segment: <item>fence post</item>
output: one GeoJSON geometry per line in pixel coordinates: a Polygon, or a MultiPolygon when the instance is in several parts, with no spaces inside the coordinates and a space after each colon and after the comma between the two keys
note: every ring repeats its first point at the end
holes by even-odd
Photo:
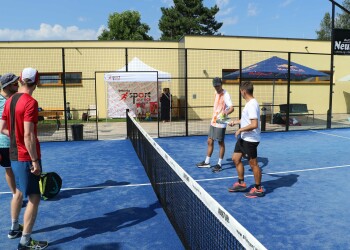
{"type": "Polygon", "coordinates": [[[262,110],[261,123],[261,131],[266,131],[266,107],[264,107],[260,110],[262,110]]]}

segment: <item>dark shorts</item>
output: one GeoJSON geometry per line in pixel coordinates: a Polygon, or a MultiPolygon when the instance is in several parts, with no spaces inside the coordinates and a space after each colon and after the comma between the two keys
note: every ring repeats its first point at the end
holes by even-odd
{"type": "Polygon", "coordinates": [[[9,156],[9,148],[0,148],[0,165],[5,168],[11,168],[11,162],[9,156]]]}
{"type": "Polygon", "coordinates": [[[220,141],[224,141],[226,128],[218,128],[211,126],[210,126],[209,130],[208,137],[214,140],[216,140],[220,142],[220,141]]]}
{"type": "Polygon", "coordinates": [[[241,139],[240,139],[238,140],[237,140],[234,151],[236,153],[242,153],[244,158],[250,159],[254,159],[257,158],[257,148],[259,144],[259,142],[253,142],[245,141],[241,139]]]}
{"type": "MultiPolygon", "coordinates": [[[[40,176],[35,175],[30,172],[30,169],[32,165],[31,161],[26,162],[16,161],[12,161],[12,169],[15,177],[16,187],[22,192],[25,197],[32,194],[40,194],[40,190],[39,185],[40,176]]],[[[41,162],[39,159],[39,163],[41,167],[41,162]]]]}

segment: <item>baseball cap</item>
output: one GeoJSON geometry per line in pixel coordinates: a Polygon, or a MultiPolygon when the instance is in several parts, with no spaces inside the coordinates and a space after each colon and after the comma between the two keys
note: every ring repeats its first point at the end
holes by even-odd
{"type": "Polygon", "coordinates": [[[2,76],[1,76],[0,80],[1,86],[2,89],[15,82],[20,78],[12,73],[7,73],[2,76]]]}
{"type": "Polygon", "coordinates": [[[24,68],[21,74],[21,81],[24,81],[26,78],[26,82],[29,83],[38,83],[39,77],[38,71],[36,69],[32,68],[24,68]]]}
{"type": "Polygon", "coordinates": [[[213,85],[214,87],[222,85],[222,81],[221,78],[217,77],[216,76],[213,80],[213,85]]]}

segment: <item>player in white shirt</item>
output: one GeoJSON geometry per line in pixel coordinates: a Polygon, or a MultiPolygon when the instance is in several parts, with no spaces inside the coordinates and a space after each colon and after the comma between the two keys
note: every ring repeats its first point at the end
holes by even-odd
{"type": "Polygon", "coordinates": [[[255,185],[249,192],[244,194],[248,198],[264,197],[265,192],[261,184],[262,173],[257,160],[257,148],[260,142],[260,109],[257,100],[254,98],[253,93],[254,88],[252,83],[247,81],[242,83],[240,87],[241,96],[247,101],[242,113],[241,119],[237,121],[231,121],[228,125],[233,126],[240,123],[240,127],[235,134],[237,140],[232,159],[236,167],[238,177],[238,181],[229,188],[229,192],[244,192],[248,187],[244,181],[244,167],[242,161],[242,157],[247,158],[254,175],[255,185]]]}

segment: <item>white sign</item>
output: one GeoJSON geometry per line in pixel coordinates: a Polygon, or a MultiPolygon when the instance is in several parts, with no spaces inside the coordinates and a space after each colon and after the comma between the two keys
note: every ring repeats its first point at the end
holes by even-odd
{"type": "Polygon", "coordinates": [[[129,110],[133,116],[140,116],[145,117],[147,113],[156,118],[158,109],[157,104],[157,82],[140,82],[136,81],[134,82],[107,82],[107,87],[108,113],[108,117],[113,118],[126,118],[126,109],[130,109],[129,110]]]}

